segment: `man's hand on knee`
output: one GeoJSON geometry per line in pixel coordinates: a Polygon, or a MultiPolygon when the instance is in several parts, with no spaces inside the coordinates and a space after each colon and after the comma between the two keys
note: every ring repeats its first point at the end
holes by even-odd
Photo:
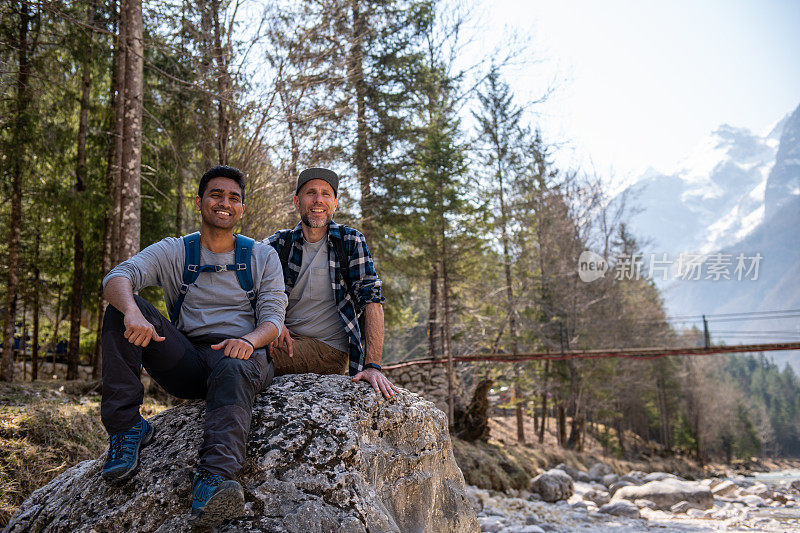
{"type": "Polygon", "coordinates": [[[137,310],[126,313],[124,317],[124,321],[125,329],[124,336],[128,341],[137,346],[147,347],[151,340],[158,342],[164,341],[166,338],[159,335],[152,324],[137,310]]]}
{"type": "Polygon", "coordinates": [[[279,336],[274,339],[269,345],[270,349],[278,349],[285,346],[289,357],[293,357],[293,348],[292,346],[294,342],[287,328],[284,326],[279,336]]]}
{"type": "Polygon", "coordinates": [[[353,382],[364,380],[368,381],[376,393],[382,393],[384,397],[388,398],[394,395],[395,392],[399,392],[399,389],[390,382],[382,373],[382,372],[374,368],[367,368],[355,375],[352,379],[353,382]]]}
{"type": "Polygon", "coordinates": [[[248,341],[242,338],[231,338],[210,346],[212,349],[217,350],[224,349],[224,355],[227,357],[244,360],[249,359],[254,350],[254,345],[248,341]]]}

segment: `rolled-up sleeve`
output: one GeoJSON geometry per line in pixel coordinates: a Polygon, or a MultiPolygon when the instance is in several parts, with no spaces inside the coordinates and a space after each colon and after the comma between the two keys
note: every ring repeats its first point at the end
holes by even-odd
{"type": "Polygon", "coordinates": [[[350,280],[353,280],[353,290],[357,312],[360,313],[368,303],[382,303],[385,299],[382,295],[382,282],[378,277],[374,267],[373,260],[368,248],[365,237],[359,232],[353,230],[353,235],[348,235],[347,239],[352,243],[353,249],[349,254],[350,260],[348,267],[350,280]]]}
{"type": "Polygon", "coordinates": [[[282,330],[288,298],[285,292],[283,273],[277,252],[270,246],[265,244],[264,248],[267,253],[265,265],[261,279],[256,282],[257,292],[257,326],[269,322],[275,325],[279,334],[282,330]]]}

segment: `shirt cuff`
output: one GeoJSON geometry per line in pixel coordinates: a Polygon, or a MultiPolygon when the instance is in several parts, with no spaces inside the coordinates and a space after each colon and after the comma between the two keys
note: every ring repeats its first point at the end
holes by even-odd
{"type": "Polygon", "coordinates": [[[284,325],[282,320],[278,318],[269,318],[261,322],[261,324],[267,323],[271,323],[275,326],[277,330],[277,334],[280,335],[283,329],[284,325]]]}
{"type": "Polygon", "coordinates": [[[111,279],[119,277],[126,278],[131,284],[133,287],[133,281],[127,273],[117,271],[119,272],[110,272],[103,278],[102,282],[102,286],[103,290],[111,279]]]}

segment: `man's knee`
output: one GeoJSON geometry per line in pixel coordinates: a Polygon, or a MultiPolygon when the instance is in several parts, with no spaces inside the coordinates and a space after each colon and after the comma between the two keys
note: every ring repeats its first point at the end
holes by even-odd
{"type": "Polygon", "coordinates": [[[252,363],[248,363],[249,360],[224,357],[212,368],[210,379],[236,382],[245,380],[251,372],[252,363]]]}
{"type": "MultiPolygon", "coordinates": [[[[122,328],[124,331],[124,316],[122,312],[109,303],[106,309],[103,320],[103,332],[122,328]]],[[[143,298],[138,295],[134,295],[134,300],[145,318],[152,323],[160,320],[161,314],[153,305],[143,298]]]]}
{"type": "Polygon", "coordinates": [[[262,378],[259,366],[253,358],[246,360],[224,357],[215,366],[209,374],[208,385],[207,410],[212,410],[225,405],[237,405],[247,409],[251,408],[253,399],[258,389],[262,378]]]}
{"type": "Polygon", "coordinates": [[[319,340],[309,337],[297,335],[293,344],[293,357],[289,357],[285,349],[278,349],[273,352],[276,368],[276,375],[300,373],[336,374],[347,374],[348,366],[348,355],[344,352],[334,348],[319,340]]]}

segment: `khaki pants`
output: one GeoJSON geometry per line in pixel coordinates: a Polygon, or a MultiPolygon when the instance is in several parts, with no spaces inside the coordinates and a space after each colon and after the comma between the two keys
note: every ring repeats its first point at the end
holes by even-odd
{"type": "Polygon", "coordinates": [[[313,338],[299,335],[293,335],[293,356],[289,357],[288,352],[284,346],[271,350],[271,354],[276,366],[275,376],[290,374],[309,373],[326,374],[348,374],[349,358],[348,354],[332,347],[323,342],[313,338]]]}

